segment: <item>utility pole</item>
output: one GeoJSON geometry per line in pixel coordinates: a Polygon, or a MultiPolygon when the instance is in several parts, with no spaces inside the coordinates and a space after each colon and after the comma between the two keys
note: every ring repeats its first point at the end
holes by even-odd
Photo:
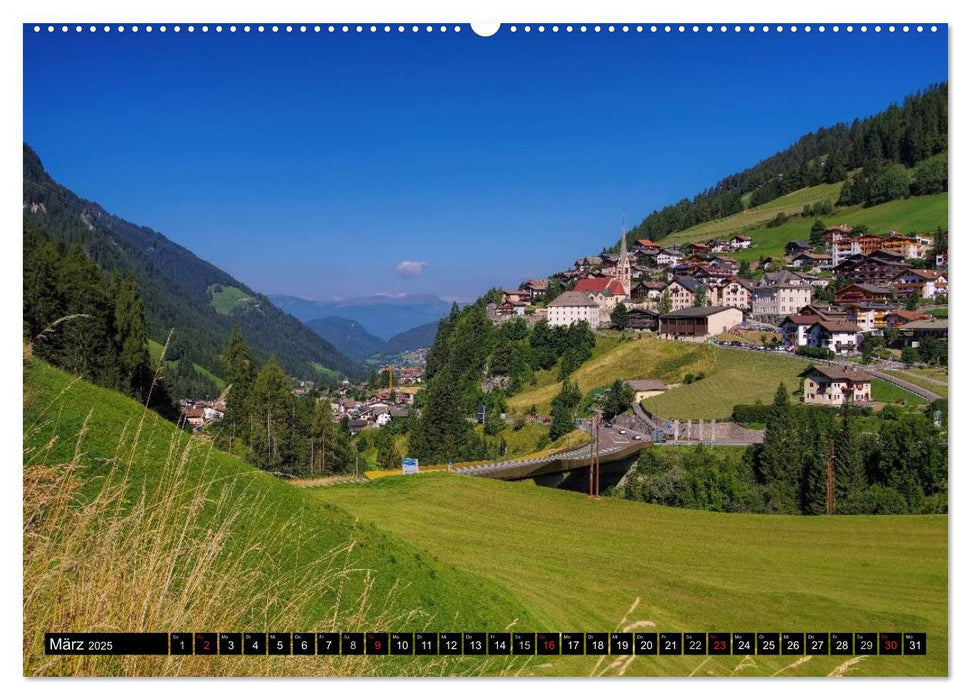
{"type": "Polygon", "coordinates": [[[599,443],[600,420],[598,415],[596,427],[596,456],[595,479],[595,498],[599,499],[600,489],[600,466],[599,443]]]}
{"type": "Polygon", "coordinates": [[[828,456],[826,470],[826,514],[831,515],[835,514],[835,477],[834,442],[830,440],[828,446],[828,456]]]}
{"type": "MultiPolygon", "coordinates": [[[[591,445],[589,476],[588,497],[592,498],[594,493],[594,488],[593,477],[595,458],[596,440],[592,440],[591,445]]],[[[593,423],[591,418],[591,433],[593,433],[593,423]]]]}

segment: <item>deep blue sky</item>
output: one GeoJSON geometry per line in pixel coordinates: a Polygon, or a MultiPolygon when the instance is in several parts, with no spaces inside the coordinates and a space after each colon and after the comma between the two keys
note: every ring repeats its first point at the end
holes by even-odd
{"type": "Polygon", "coordinates": [[[633,226],[653,209],[689,196],[785,147],[808,130],[874,112],[947,76],[946,27],[937,32],[716,34],[507,33],[481,39],[465,27],[460,34],[281,33],[84,33],[35,32],[24,27],[24,135],[55,179],[124,218],[156,229],[260,291],[326,298],[379,293],[432,292],[447,298],[473,298],[492,285],[510,285],[569,266],[576,257],[596,252],[619,236],[621,214],[633,226]],[[405,277],[395,269],[404,260],[427,263],[420,273],[405,277]]]}

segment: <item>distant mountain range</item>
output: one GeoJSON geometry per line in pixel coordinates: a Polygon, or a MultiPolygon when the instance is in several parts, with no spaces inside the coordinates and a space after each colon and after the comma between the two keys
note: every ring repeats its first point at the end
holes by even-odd
{"type": "Polygon", "coordinates": [[[307,326],[350,358],[359,361],[383,358],[418,349],[430,347],[434,340],[438,326],[438,321],[425,324],[396,335],[386,341],[370,333],[357,321],[335,316],[330,316],[305,322],[307,326]]]}
{"type": "Polygon", "coordinates": [[[370,333],[357,321],[335,316],[329,316],[309,321],[305,324],[322,338],[333,345],[341,352],[354,360],[361,361],[380,353],[385,345],[385,341],[370,333]]]}
{"type": "Polygon", "coordinates": [[[314,300],[288,295],[270,295],[269,299],[278,307],[305,323],[319,319],[338,317],[357,322],[370,334],[384,340],[389,340],[397,335],[424,325],[436,323],[450,311],[452,304],[432,294],[407,294],[402,296],[376,295],[340,300],[314,300]]]}
{"type": "Polygon", "coordinates": [[[261,359],[273,354],[290,375],[307,379],[338,373],[353,377],[362,376],[363,368],[268,299],[220,269],[150,228],[131,223],[109,213],[97,203],[85,200],[50,178],[34,150],[23,144],[23,220],[37,226],[56,241],[67,247],[79,244],[102,270],[121,273],[131,272],[138,278],[151,338],[163,343],[173,327],[190,360],[219,374],[222,349],[234,325],[238,323],[252,352],[261,359]]]}

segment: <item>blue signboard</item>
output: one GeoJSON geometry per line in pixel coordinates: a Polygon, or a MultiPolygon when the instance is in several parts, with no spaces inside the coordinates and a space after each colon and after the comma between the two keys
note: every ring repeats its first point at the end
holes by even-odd
{"type": "Polygon", "coordinates": [[[402,470],[403,474],[419,474],[419,464],[417,459],[413,458],[408,458],[406,457],[402,459],[402,470]]]}

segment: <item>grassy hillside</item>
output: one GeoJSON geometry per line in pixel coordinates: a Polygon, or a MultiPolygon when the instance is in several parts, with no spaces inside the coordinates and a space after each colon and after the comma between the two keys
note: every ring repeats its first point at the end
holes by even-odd
{"type": "Polygon", "coordinates": [[[312,363],[318,363],[353,378],[363,375],[363,368],[245,284],[157,232],[115,216],[95,202],[86,200],[53,180],[34,151],[25,143],[23,147],[23,195],[24,223],[37,228],[66,249],[78,244],[105,273],[133,274],[138,280],[150,336],[161,340],[175,327],[186,338],[185,354],[203,366],[216,367],[224,345],[234,326],[239,325],[252,353],[261,363],[272,353],[288,373],[299,378],[313,378],[312,363]]]}
{"type": "Polygon", "coordinates": [[[293,487],[193,437],[123,396],[78,380],[35,359],[25,364],[24,409],[24,675],[397,674],[500,673],[505,662],[472,659],[394,662],[344,658],[266,659],[195,657],[44,657],[42,647],[44,631],[96,631],[261,630],[470,629],[536,628],[541,621],[496,583],[463,571],[293,487]]]}
{"type": "Polygon", "coordinates": [[[710,370],[705,373],[705,378],[690,384],[675,387],[664,393],[644,400],[643,405],[648,410],[667,419],[725,419],[731,415],[733,406],[737,404],[770,403],[780,381],[793,392],[801,386],[801,380],[798,376],[810,363],[808,359],[722,348],[711,348],[713,359],[710,370]]]}
{"type": "MultiPolygon", "coordinates": [[[[221,393],[226,386],[226,381],[198,363],[193,363],[193,367],[197,373],[213,382],[221,393]]],[[[161,357],[164,346],[159,342],[149,339],[148,343],[150,359],[152,366],[156,367],[161,357]]]]}
{"type": "Polygon", "coordinates": [[[209,304],[216,312],[225,315],[229,315],[236,311],[243,309],[253,301],[252,297],[248,295],[242,290],[234,286],[214,284],[209,286],[207,290],[210,299],[209,304]]]}
{"type": "Polygon", "coordinates": [[[665,237],[664,242],[703,241],[717,237],[726,238],[749,228],[754,228],[769,221],[781,213],[789,215],[800,214],[805,204],[810,204],[828,199],[832,204],[838,199],[843,182],[834,184],[823,184],[798,190],[755,207],[750,208],[731,216],[703,223],[665,237]]]}
{"type": "MultiPolygon", "coordinates": [[[[392,478],[361,485],[313,489],[320,504],[337,505],[397,535],[442,561],[490,580],[518,597],[547,630],[739,631],[744,630],[927,631],[930,654],[925,657],[866,657],[844,667],[846,675],[942,675],[947,673],[947,520],[945,516],[804,517],[722,514],[673,509],[614,499],[592,502],[582,495],[535,486],[440,474],[392,478]]],[[[852,657],[659,657],[596,658],[592,657],[550,657],[525,672],[540,675],[688,675],[829,675],[852,657]]]]}
{"type": "MultiPolygon", "coordinates": [[[[782,205],[771,211],[773,215],[761,220],[758,211],[799,194],[793,193],[777,200],[723,219],[681,231],[662,239],[661,244],[668,244],[707,240],[715,236],[728,237],[737,233],[745,233],[753,238],[753,248],[729,254],[738,259],[748,261],[781,256],[788,241],[798,239],[807,240],[814,219],[798,216],[777,227],[756,226],[756,220],[768,221],[779,211],[798,214],[802,209],[802,204],[788,206],[782,205]],[[709,231],[703,227],[718,224],[718,229],[709,231]]],[[[841,208],[831,215],[821,218],[826,225],[837,225],[845,223],[851,225],[866,224],[870,231],[879,233],[894,230],[904,233],[933,231],[939,226],[948,227],[947,209],[948,193],[942,193],[893,201],[871,207],[858,206],[841,208]]],[[[804,193],[817,187],[798,191],[804,193]]]]}
{"type": "MultiPolygon", "coordinates": [[[[708,346],[659,340],[652,337],[623,340],[616,336],[598,334],[594,357],[569,376],[584,393],[598,387],[606,386],[618,379],[647,378],[658,378],[669,383],[679,382],[688,373],[710,373],[713,369],[714,349],[708,346]]],[[[555,370],[537,374],[537,384],[509,399],[507,403],[511,412],[526,412],[534,403],[541,414],[548,414],[552,400],[560,390],[561,382],[555,380],[555,370]]]]}

